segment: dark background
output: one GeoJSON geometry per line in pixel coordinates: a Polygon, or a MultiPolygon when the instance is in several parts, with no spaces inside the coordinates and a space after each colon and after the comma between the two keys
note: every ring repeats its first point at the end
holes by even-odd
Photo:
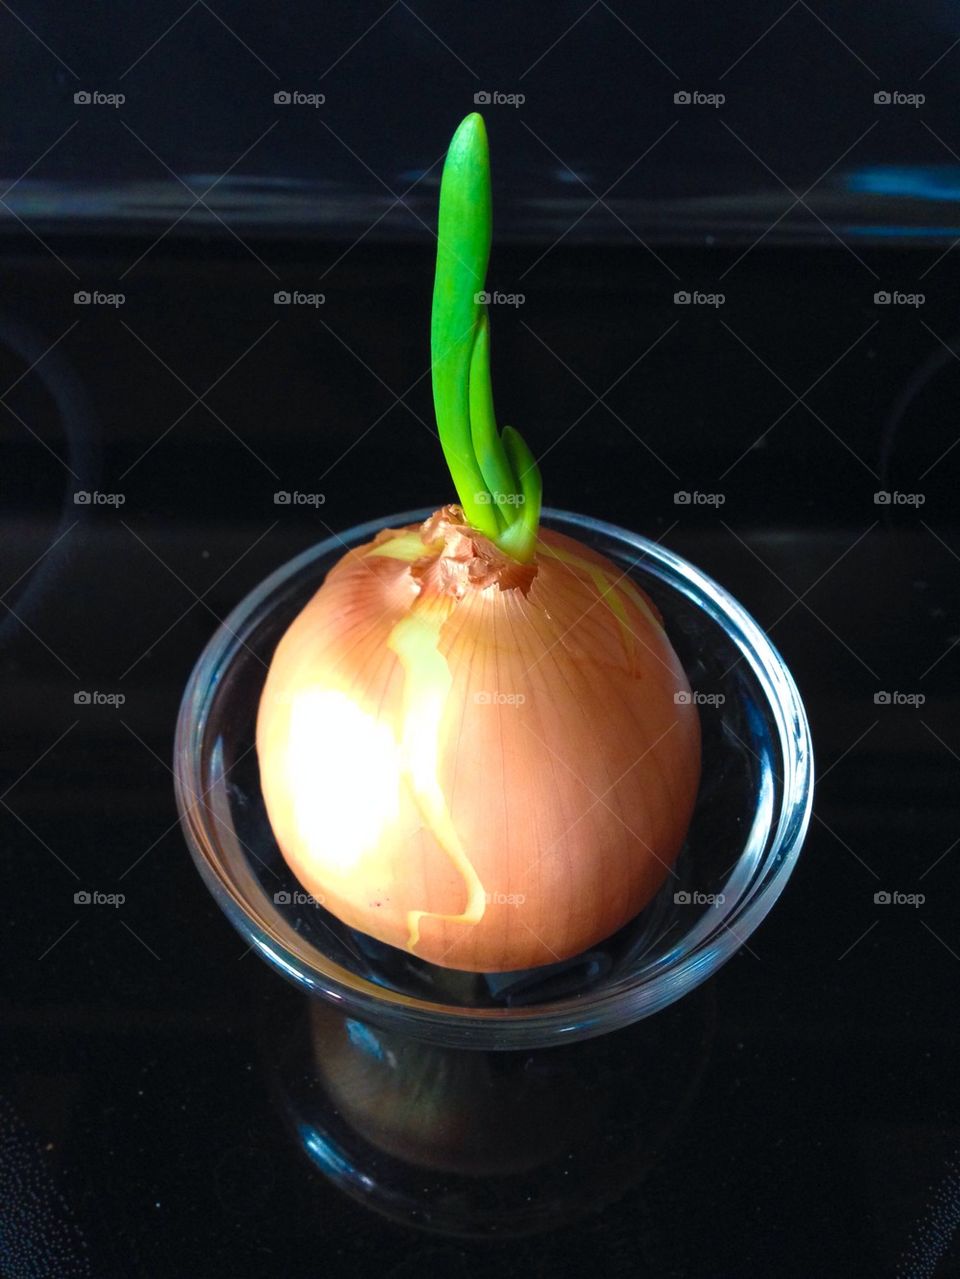
{"type": "MultiPolygon", "coordinates": [[[[0,994],[0,1269],[2,1276],[404,1275],[947,1276],[960,1275],[957,1062],[958,664],[960,657],[958,202],[957,19],[948,6],[613,4],[184,4],[3,7],[0,352],[0,547],[4,976],[0,994]],[[721,580],[772,633],[807,700],[820,776],[813,828],[785,896],[749,944],[705,989],[715,1027],[684,1123],[605,1210],[533,1241],[432,1238],[387,1221],[342,1196],[313,1169],[281,1120],[272,1085],[272,1030],[297,1000],[243,948],[196,876],[178,830],[168,764],[179,697],[194,661],[220,618],[271,570],[311,543],[371,517],[449,499],[426,377],[438,160],[480,90],[526,96],[522,106],[488,106],[497,217],[489,286],[526,300],[492,309],[497,404],[542,459],[546,500],[659,538],[721,580]],[[319,509],[274,505],[275,490],[324,493],[319,509]],[[274,305],[282,289],[324,293],[322,307],[274,305]],[[278,90],[326,94],[324,106],[274,105],[278,90]],[[675,304],[678,290],[724,294],[722,306],[675,304]],[[125,895],[119,908],[74,903],[82,890],[125,895]],[[922,906],[877,905],[875,892],[923,894],[922,906]],[[719,107],[673,102],[676,91],[726,95],[719,107]],[[723,505],[677,505],[679,490],[722,495],[723,505]],[[122,106],[73,102],[77,91],[126,95],[122,106]],[[922,106],[874,103],[879,91],[925,95],[922,106]],[[77,291],[124,294],[122,305],[74,303],[77,291]],[[924,295],[920,305],[875,304],[880,290],[924,295]],[[121,706],[74,704],[89,690],[126,698],[121,706]],[[75,503],[76,492],[122,495],[123,505],[75,503]],[[876,705],[879,691],[906,693],[923,704],[876,705]],[[878,490],[924,500],[877,505],[878,490]]],[[[638,1077],[639,1104],[655,1113],[661,1098],[638,1077]]]]}

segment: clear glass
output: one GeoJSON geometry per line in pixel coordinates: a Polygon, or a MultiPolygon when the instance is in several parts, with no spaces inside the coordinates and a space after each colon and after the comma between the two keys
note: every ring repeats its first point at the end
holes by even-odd
{"type": "Polygon", "coordinates": [[[381,529],[420,522],[430,511],[407,512],[362,525],[313,547],[275,572],[238,606],[211,639],[190,678],[180,710],[175,745],[176,794],[183,830],[199,871],[231,922],[264,959],[295,984],[365,1022],[452,1048],[529,1049],[600,1035],[656,1013],[704,981],[744,944],[778,899],[796,861],[811,815],[813,765],[808,723],[793,677],[759,626],[723,588],[675,553],[636,534],[583,516],[547,509],[542,522],[606,554],[655,599],[700,704],[703,744],[702,783],[689,833],[675,869],[656,899],[613,937],[563,969],[492,978],[442,969],[353,932],[300,891],[273,838],[260,793],[254,733],[258,702],[272,653],[282,634],[348,548],[367,542],[381,529]]]}

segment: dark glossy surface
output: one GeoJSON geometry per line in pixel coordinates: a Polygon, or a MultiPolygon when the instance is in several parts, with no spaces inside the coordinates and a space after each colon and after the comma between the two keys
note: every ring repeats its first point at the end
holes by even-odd
{"type": "Polygon", "coordinates": [[[0,311],[0,649],[4,959],[0,989],[0,1273],[12,1279],[516,1277],[944,1279],[960,1274],[960,1101],[957,1090],[960,581],[957,261],[956,17],[946,6],[518,4],[222,5],[170,0],[130,17],[129,5],[5,7],[3,289],[0,311]],[[417,1089],[396,1088],[389,1050],[328,1023],[319,1063],[304,1001],[245,950],[196,875],[178,831],[168,761],[182,686],[217,621],[271,570],[334,529],[451,495],[431,423],[427,341],[436,168],[452,127],[480,89],[527,93],[523,108],[490,108],[498,234],[489,287],[526,298],[492,314],[497,407],[542,457],[547,501],[658,537],[716,577],[770,630],[807,700],[821,780],[810,837],[784,897],[741,953],[691,998],[623,1035],[496,1068],[393,1055],[417,1089]],[[273,105],[278,88],[327,93],[325,111],[273,105]],[[123,109],[73,104],[79,89],[127,93],[123,109]],[[676,90],[726,93],[723,109],[673,103],[676,90]],[[274,305],[280,289],[325,293],[322,308],[274,305]],[[73,304],[76,290],[124,292],[123,307],[73,304]],[[922,110],[872,101],[884,89],[926,94],[922,110]],[[674,304],[676,290],[725,294],[723,307],[674,304]],[[877,290],[925,294],[923,306],[874,305],[877,290]],[[324,495],[319,506],[274,505],[276,490],[324,495]],[[75,490],[123,495],[123,506],[73,503],[75,490]],[[330,1164],[331,1136],[371,1181],[330,1164]],[[924,504],[874,504],[876,490],[924,496],[924,504]],[[724,503],[674,503],[675,492],[722,494],[724,503]],[[875,893],[923,894],[922,905],[875,902],[875,893]],[[123,894],[122,905],[74,901],[78,893],[123,894]],[[536,1237],[498,1238],[531,1223],[552,1227],[536,1237]]]}
{"type": "Polygon", "coordinates": [[[691,0],[655,5],[603,0],[449,5],[442,0],[362,0],[320,4],[289,0],[278,10],[244,0],[223,7],[203,0],[160,0],[136,15],[117,0],[106,0],[95,9],[35,5],[18,20],[6,10],[11,56],[0,94],[3,118],[17,121],[0,142],[6,214],[0,223],[20,235],[19,217],[40,231],[65,219],[125,236],[145,226],[206,235],[268,227],[312,236],[339,232],[419,239],[431,216],[450,125],[487,94],[495,155],[498,227],[512,234],[577,242],[666,243],[719,235],[749,245],[762,233],[775,241],[874,241],[893,235],[943,251],[956,236],[960,166],[955,128],[957,15],[937,0],[853,6],[840,0],[741,3],[732,9],[691,0]],[[312,97],[318,105],[275,102],[276,93],[312,97]],[[76,103],[77,92],[124,101],[76,103]]]}
{"type": "MultiPolygon", "coordinates": [[[[121,314],[94,307],[8,396],[3,422],[3,587],[10,586],[55,539],[66,473],[31,433],[65,457],[67,445],[49,391],[71,375],[83,487],[126,496],[122,508],[72,505],[63,542],[7,593],[3,635],[5,936],[0,1092],[17,1113],[55,1206],[16,1224],[22,1242],[69,1211],[95,1276],[253,1275],[580,1274],[587,1265],[614,1275],[893,1275],[915,1237],[942,1253],[939,1266],[899,1274],[957,1274],[949,1223],[957,1129],[957,737],[958,588],[955,448],[960,369],[931,334],[954,337],[950,267],[922,313],[873,310],[870,279],[843,250],[751,254],[720,316],[692,309],[598,407],[591,392],[605,389],[678,318],[670,297],[638,252],[553,254],[523,310],[494,316],[499,402],[542,453],[549,500],[625,523],[666,542],[722,580],[771,631],[807,698],[821,778],[811,836],[783,899],[744,950],[705,989],[715,1006],[709,1052],[696,1040],[689,1065],[699,1082],[680,1125],[669,1123],[677,1091],[638,1081],[625,1133],[644,1121],[659,1134],[655,1159],[638,1148],[613,1204],[553,1234],[513,1244],[422,1238],[351,1203],[313,1168],[287,1125],[286,1089],[309,1086],[301,1071],[276,1084],[285,1041],[304,1016],[299,999],[245,951],[196,876],[176,825],[168,758],[182,685],[218,618],[273,568],[327,532],[408,502],[447,498],[425,381],[393,403],[426,367],[428,251],[353,252],[323,310],[276,309],[260,268],[167,243],[149,256],[121,314]],[[326,494],[318,510],[273,505],[278,488],[326,494]],[[878,488],[926,494],[923,509],[874,505],[878,488]],[[724,506],[673,505],[678,489],[725,493],[724,506]],[[877,891],[925,894],[922,907],[874,904],[877,891]],[[79,690],[124,694],[123,706],[73,704],[79,690]],[[123,906],[73,903],[79,890],[125,894],[123,906]],[[874,704],[875,692],[924,694],[924,706],[874,704]],[[798,392],[818,377],[860,342],[753,448],[798,392]],[[202,409],[190,401],[232,366],[202,409]],[[888,419],[913,378],[913,399],[888,419]]],[[[44,255],[9,258],[4,331],[31,326],[39,354],[77,319],[62,270],[44,255]]],[[[258,246],[290,283],[313,279],[334,248],[301,257],[267,242],[258,246]]],[[[115,257],[60,245],[86,281],[115,279],[115,257]]],[[[670,257],[689,279],[715,279],[725,254],[675,251],[670,257]]],[[[909,287],[925,261],[907,254],[872,258],[877,270],[909,287]]],[[[530,255],[501,249],[495,270],[509,278],[530,255]]],[[[4,1154],[3,1179],[23,1186],[27,1160],[4,1154]]],[[[24,373],[24,359],[3,355],[4,386],[24,373]]],[[[617,1070],[645,1059],[625,1037],[617,1070]]],[[[589,1087],[602,1096],[615,1043],[589,1087]]]]}

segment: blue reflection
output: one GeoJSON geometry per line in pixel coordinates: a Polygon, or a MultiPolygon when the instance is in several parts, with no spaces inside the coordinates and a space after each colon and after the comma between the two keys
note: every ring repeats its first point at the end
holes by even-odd
{"type": "Polygon", "coordinates": [[[320,1131],[307,1123],[299,1123],[297,1127],[302,1146],[313,1162],[327,1175],[338,1181],[344,1181],[360,1186],[365,1190],[374,1189],[374,1182],[369,1176],[359,1171],[347,1157],[320,1131]]]}
{"type": "Polygon", "coordinates": [[[310,1125],[302,1123],[298,1127],[300,1139],[304,1148],[314,1161],[324,1170],[337,1177],[351,1178],[354,1174],[353,1166],[326,1138],[310,1125]]]}
{"type": "Polygon", "coordinates": [[[360,1022],[349,1018],[346,1022],[347,1034],[352,1044],[366,1054],[377,1060],[384,1060],[385,1056],[383,1048],[374,1031],[369,1027],[360,1022]]]}
{"type": "Polygon", "coordinates": [[[960,201],[960,165],[912,166],[883,165],[852,170],[845,178],[846,187],[852,191],[883,195],[909,197],[937,201],[960,201]]]}

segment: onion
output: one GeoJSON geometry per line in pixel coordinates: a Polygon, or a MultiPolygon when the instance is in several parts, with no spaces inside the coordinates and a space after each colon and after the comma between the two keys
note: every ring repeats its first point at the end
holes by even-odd
{"type": "Polygon", "coordinates": [[[654,605],[616,565],[570,538],[539,528],[540,476],[531,453],[516,431],[496,432],[489,382],[489,330],[475,297],[483,287],[489,243],[489,168],[482,119],[473,114],[456,133],[444,169],[432,338],[435,401],[441,438],[460,498],[417,526],[388,530],[343,557],[279,642],[261,697],[256,737],[264,802],[280,850],[303,887],[346,924],[437,965],[480,972],[506,971],[561,962],[607,937],[638,913],[660,888],[684,841],[700,781],[700,729],[688,681],[654,605]]]}
{"type": "Polygon", "coordinates": [[[477,971],[501,971],[546,964],[575,955],[630,920],[655,894],[682,845],[699,781],[699,721],[686,678],[651,603],[614,565],[571,539],[544,530],[534,567],[513,562],[448,506],[417,528],[386,531],[344,556],[286,633],[275,652],[261,701],[256,734],[264,799],[280,848],[301,884],[346,924],[438,964],[477,971]]]}

